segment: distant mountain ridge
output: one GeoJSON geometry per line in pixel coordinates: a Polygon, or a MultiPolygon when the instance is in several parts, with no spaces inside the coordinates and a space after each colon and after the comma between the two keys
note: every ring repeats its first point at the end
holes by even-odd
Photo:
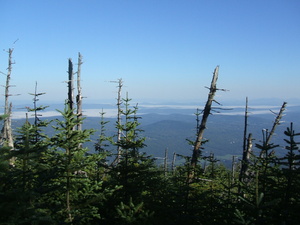
{"type": "MultiPolygon", "coordinates": [[[[146,137],[145,143],[147,146],[140,150],[156,157],[164,157],[165,148],[168,148],[168,157],[171,158],[174,152],[182,155],[191,156],[193,147],[188,145],[187,139],[194,141],[196,133],[196,116],[192,114],[196,111],[192,107],[188,108],[178,108],[166,107],[145,109],[142,106],[139,111],[140,121],[140,128],[145,131],[139,135],[146,137]]],[[[205,130],[204,137],[209,140],[204,146],[203,154],[208,155],[213,152],[217,158],[221,160],[231,160],[232,155],[241,156],[242,152],[244,124],[243,108],[239,107],[231,111],[226,110],[223,114],[215,113],[208,118],[207,129],[205,130]]],[[[248,133],[253,133],[254,143],[258,143],[262,138],[262,129],[271,129],[275,116],[267,108],[257,107],[259,108],[249,107],[248,129],[248,133]],[[263,108],[264,113],[256,113],[263,108]]],[[[287,110],[283,119],[284,122],[277,128],[276,133],[272,141],[277,144],[284,146],[283,138],[286,138],[283,134],[284,130],[289,126],[290,122],[294,122],[294,128],[296,132],[300,132],[300,106],[288,106],[287,110]]],[[[92,128],[98,130],[92,137],[92,142],[87,145],[91,150],[99,135],[100,124],[100,111],[97,111],[98,116],[87,116],[84,121],[83,128],[92,128]]],[[[106,134],[109,136],[116,134],[115,122],[117,118],[108,117],[104,119],[110,122],[106,126],[106,134]]],[[[18,120],[13,120],[13,124],[14,128],[21,126],[25,119],[18,120]]],[[[52,119],[55,117],[42,117],[42,119],[52,119]]],[[[51,129],[47,128],[46,133],[52,133],[51,129]]],[[[277,112],[279,107],[272,108],[273,111],[277,112]]],[[[277,151],[284,151],[278,147],[277,151]]],[[[60,118],[58,115],[54,118],[60,118]]]]}

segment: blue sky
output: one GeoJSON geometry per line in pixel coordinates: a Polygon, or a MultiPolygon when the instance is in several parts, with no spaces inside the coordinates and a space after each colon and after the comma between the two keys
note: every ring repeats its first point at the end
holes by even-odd
{"type": "MultiPolygon", "coordinates": [[[[244,100],[247,95],[249,99],[264,98],[278,98],[284,100],[300,97],[300,0],[253,0],[249,1],[227,0],[204,1],[198,0],[115,0],[108,1],[96,0],[14,0],[0,0],[0,25],[1,29],[0,48],[0,71],[6,72],[7,64],[7,53],[1,49],[14,48],[13,56],[15,61],[11,83],[17,86],[10,91],[21,96],[12,97],[12,101],[31,101],[31,97],[27,93],[34,91],[35,82],[38,81],[39,91],[48,93],[40,100],[63,102],[66,97],[67,61],[71,57],[75,65],[79,51],[83,55],[82,76],[83,94],[86,102],[104,103],[116,97],[116,84],[108,82],[122,78],[124,82],[124,92],[128,91],[130,97],[140,102],[186,102],[199,100],[202,104],[207,97],[207,89],[203,88],[210,85],[212,73],[216,66],[220,65],[218,87],[231,91],[218,93],[217,100],[221,102],[228,100],[244,100]]],[[[0,76],[0,83],[4,84],[6,76],[0,76]]]]}

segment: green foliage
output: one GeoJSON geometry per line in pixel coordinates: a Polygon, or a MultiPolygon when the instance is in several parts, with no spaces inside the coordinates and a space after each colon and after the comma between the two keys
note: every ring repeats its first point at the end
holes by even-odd
{"type": "MultiPolygon", "coordinates": [[[[257,184],[254,198],[247,198],[239,196],[239,201],[240,209],[236,209],[235,216],[237,217],[235,221],[239,224],[276,224],[276,220],[278,219],[278,215],[274,214],[276,213],[276,207],[280,201],[280,199],[279,198],[275,198],[271,200],[266,200],[264,197],[264,193],[260,192],[259,191],[258,186],[257,184]],[[270,215],[276,216],[275,218],[270,215]]],[[[255,181],[258,182],[258,179],[255,181]]]]}
{"type": "Polygon", "coordinates": [[[93,129],[77,130],[77,125],[84,122],[67,105],[61,113],[63,120],[55,120],[53,136],[49,137],[43,134],[43,128],[50,124],[37,119],[32,124],[27,121],[23,126],[17,129],[14,152],[7,148],[0,148],[0,224],[143,224],[168,225],[187,224],[191,225],[228,224],[297,224],[299,220],[300,201],[299,168],[299,152],[297,139],[300,134],[295,132],[292,125],[285,130],[286,156],[279,158],[274,151],[280,146],[266,142],[267,133],[263,133],[263,140],[256,144],[258,155],[253,154],[249,160],[249,169],[241,183],[238,178],[238,166],[229,171],[212,153],[207,157],[203,156],[195,168],[191,167],[190,158],[181,156],[187,162],[170,172],[165,172],[161,167],[157,166],[154,158],[141,151],[145,145],[137,113],[137,106],[130,108],[130,99],[123,99],[122,122],[116,124],[116,128],[122,131],[119,141],[105,135],[104,113],[101,114],[100,135],[94,153],[81,145],[88,142],[93,129]],[[121,150],[119,162],[109,166],[107,156],[111,153],[106,150],[109,141],[121,150]],[[15,156],[15,164],[11,165],[8,160],[15,156]],[[193,169],[194,175],[192,179],[188,176],[193,169]]]}
{"type": "Polygon", "coordinates": [[[117,213],[117,218],[119,219],[119,223],[122,224],[130,224],[132,225],[137,224],[135,225],[142,224],[146,224],[144,225],[150,224],[151,218],[151,216],[152,218],[154,213],[144,209],[144,203],[142,202],[138,204],[134,204],[132,200],[130,197],[129,201],[128,205],[127,205],[122,202],[116,207],[117,213]]]}
{"type": "Polygon", "coordinates": [[[105,112],[102,111],[100,114],[101,115],[100,128],[100,134],[97,143],[95,145],[95,151],[99,153],[108,152],[106,151],[108,150],[104,149],[110,145],[106,142],[113,142],[111,137],[106,136],[105,131],[106,131],[105,126],[109,121],[105,121],[104,117],[105,113],[105,112]]]}
{"type": "Polygon", "coordinates": [[[287,151],[284,157],[280,159],[279,165],[282,165],[282,176],[283,178],[281,182],[281,188],[282,186],[281,192],[283,196],[282,203],[284,208],[283,213],[284,220],[291,224],[296,222],[298,219],[298,222],[300,218],[299,214],[300,206],[299,198],[300,200],[300,190],[299,192],[300,184],[300,173],[299,175],[300,169],[300,161],[299,146],[300,142],[295,140],[299,135],[300,137],[300,133],[296,133],[293,128],[293,123],[291,123],[284,133],[287,138],[283,140],[286,142],[285,150],[287,151]]]}
{"type": "Polygon", "coordinates": [[[134,153],[138,152],[138,150],[144,147],[145,138],[141,137],[139,137],[139,133],[143,131],[137,127],[141,124],[138,121],[139,117],[136,115],[138,108],[137,106],[133,107],[133,110],[129,108],[131,99],[127,98],[123,100],[125,106],[125,110],[121,110],[121,116],[125,118],[125,123],[123,124],[117,121],[116,128],[120,130],[122,134],[121,139],[116,142],[115,145],[118,146],[126,152],[124,153],[131,151],[134,153]]]}
{"type": "Polygon", "coordinates": [[[96,218],[100,217],[96,207],[91,204],[86,205],[86,202],[92,199],[100,199],[103,197],[98,195],[97,190],[102,185],[98,181],[89,179],[89,173],[92,167],[96,166],[95,161],[91,161],[92,156],[86,156],[88,149],[81,147],[81,143],[88,142],[90,135],[95,131],[91,130],[76,130],[77,125],[83,122],[74,113],[67,103],[65,109],[65,110],[61,112],[64,120],[56,120],[57,126],[53,126],[57,133],[49,140],[54,149],[49,153],[53,156],[53,161],[56,165],[56,171],[53,171],[55,175],[52,179],[51,185],[54,185],[56,198],[52,198],[50,204],[52,204],[54,210],[50,213],[59,220],[63,220],[69,223],[75,222],[80,224],[96,218]]]}
{"type": "MultiPolygon", "coordinates": [[[[4,194],[3,199],[4,204],[0,206],[1,216],[1,220],[15,224],[23,224],[37,220],[38,209],[35,207],[39,197],[39,179],[42,175],[40,160],[43,153],[47,148],[47,144],[45,140],[48,137],[42,133],[42,127],[48,126],[48,123],[37,119],[33,125],[26,120],[23,126],[17,129],[17,133],[15,137],[14,150],[3,149],[1,152],[6,159],[1,159],[1,165],[5,166],[5,173],[1,174],[1,180],[3,183],[3,188],[4,194]],[[14,157],[14,163],[12,164],[6,161],[14,157]],[[16,205],[19,206],[15,209],[16,205]]],[[[28,111],[34,111],[36,115],[41,108],[36,108],[28,111]]]]}

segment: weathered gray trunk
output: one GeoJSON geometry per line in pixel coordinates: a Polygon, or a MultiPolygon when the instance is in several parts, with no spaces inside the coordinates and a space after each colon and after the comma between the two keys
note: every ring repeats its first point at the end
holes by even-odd
{"type": "Polygon", "coordinates": [[[249,174],[248,168],[249,166],[251,153],[252,151],[252,135],[251,133],[248,135],[247,142],[246,146],[243,152],[242,160],[241,164],[241,168],[239,176],[239,180],[240,182],[245,181],[245,180],[249,174]]]}
{"type": "Polygon", "coordinates": [[[172,169],[173,175],[175,173],[176,165],[175,166],[176,158],[176,154],[174,151],[173,156],[172,165],[172,169]]]}
{"type": "Polygon", "coordinates": [[[246,101],[245,112],[244,129],[244,133],[243,144],[243,152],[247,151],[246,150],[247,135],[248,121],[248,97],[246,97],[246,101]]]}
{"type": "MultiPolygon", "coordinates": [[[[277,114],[273,112],[276,116],[276,117],[271,130],[269,133],[267,130],[266,135],[266,139],[264,140],[266,140],[264,144],[265,146],[269,145],[272,137],[273,136],[278,125],[280,125],[282,117],[283,117],[286,106],[287,103],[285,102],[284,101],[280,109],[279,113],[277,113],[277,114]]],[[[266,153],[263,151],[260,152],[260,157],[264,157],[262,156],[266,153]]]]}
{"type": "Polygon", "coordinates": [[[164,170],[165,176],[167,176],[168,168],[167,162],[168,160],[168,148],[165,149],[164,165],[164,170]]]}
{"type": "Polygon", "coordinates": [[[219,66],[217,66],[214,71],[212,80],[211,85],[209,89],[210,91],[208,95],[208,99],[205,106],[203,113],[202,119],[199,128],[196,140],[194,146],[193,152],[191,160],[191,166],[194,167],[196,166],[198,159],[200,155],[200,149],[202,144],[203,136],[204,132],[206,128],[206,124],[211,111],[211,107],[214,100],[214,97],[217,90],[217,87],[216,87],[218,76],[219,66]]]}
{"type": "Polygon", "coordinates": [[[269,144],[272,136],[273,136],[274,132],[275,132],[276,128],[280,123],[283,115],[284,110],[285,112],[286,104],[288,103],[284,102],[283,103],[278,114],[277,115],[273,124],[273,126],[268,136],[267,135],[266,144],[269,144]]]}
{"type": "MultiPolygon", "coordinates": [[[[117,121],[118,125],[121,125],[122,121],[121,120],[121,110],[122,100],[121,93],[123,85],[123,83],[122,79],[119,79],[118,82],[118,89],[117,106],[118,111],[117,114],[117,121]]],[[[121,158],[122,150],[121,146],[118,146],[117,151],[117,156],[116,161],[117,165],[119,163],[121,158]]],[[[121,139],[121,128],[118,128],[117,135],[117,141],[119,142],[121,139]]]]}
{"type": "Polygon", "coordinates": [[[11,121],[12,103],[9,102],[9,98],[11,95],[9,92],[11,85],[10,87],[10,82],[12,70],[12,66],[13,62],[12,61],[12,57],[13,49],[9,49],[8,54],[9,54],[8,63],[8,71],[6,77],[5,94],[5,104],[4,113],[6,116],[4,120],[4,124],[2,130],[2,138],[1,136],[2,141],[1,141],[5,146],[9,146],[13,151],[14,148],[14,143],[12,133],[11,121]]]}
{"type": "Polygon", "coordinates": [[[4,145],[10,147],[12,151],[14,148],[14,143],[13,139],[11,123],[11,119],[12,103],[9,103],[9,105],[6,110],[5,108],[5,113],[7,116],[4,120],[4,125],[2,131],[2,140],[4,145]]]}
{"type": "Polygon", "coordinates": [[[248,140],[248,145],[250,141],[251,143],[251,139],[252,135],[250,133],[248,139],[247,138],[248,117],[248,96],[246,99],[245,113],[244,118],[244,127],[243,144],[243,151],[241,164],[241,168],[239,176],[239,181],[243,181],[242,180],[245,175],[247,169],[246,165],[248,164],[249,160],[248,156],[249,154],[249,149],[247,143],[248,140]]]}
{"type": "MultiPolygon", "coordinates": [[[[82,96],[81,79],[81,66],[83,62],[82,61],[82,56],[79,52],[78,57],[78,62],[77,79],[77,94],[76,98],[77,110],[77,118],[80,120],[82,117],[82,96]]],[[[83,124],[79,123],[77,125],[77,130],[82,130],[82,125],[83,124]]]]}
{"type": "Polygon", "coordinates": [[[72,59],[68,59],[68,104],[70,108],[70,109],[74,109],[74,87],[73,70],[73,66],[72,59]]]}
{"type": "MultiPolygon", "coordinates": [[[[123,83],[122,79],[118,79],[118,81],[109,81],[113,83],[118,83],[118,87],[117,102],[117,124],[119,127],[117,131],[117,141],[118,143],[121,139],[122,133],[121,128],[122,120],[121,116],[122,108],[121,110],[122,103],[121,90],[122,92],[123,83]]],[[[120,161],[122,153],[122,149],[121,146],[118,146],[117,149],[117,155],[113,162],[112,161],[112,165],[118,164],[120,161]]]]}

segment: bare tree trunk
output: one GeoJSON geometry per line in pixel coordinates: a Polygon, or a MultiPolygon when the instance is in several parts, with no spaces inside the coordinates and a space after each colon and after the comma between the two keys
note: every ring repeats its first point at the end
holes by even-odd
{"type": "Polygon", "coordinates": [[[243,152],[247,151],[246,150],[247,135],[248,121],[248,97],[246,97],[246,101],[245,114],[244,130],[243,146],[243,152]]]}
{"type": "Polygon", "coordinates": [[[9,105],[7,109],[5,109],[6,112],[4,113],[8,116],[4,119],[4,126],[2,132],[3,139],[4,145],[10,147],[12,151],[14,148],[14,143],[12,134],[11,119],[12,103],[9,103],[9,105]]]}
{"type": "Polygon", "coordinates": [[[33,111],[34,113],[34,118],[35,136],[35,141],[38,142],[39,138],[38,130],[39,124],[40,120],[41,121],[39,117],[42,116],[42,115],[37,112],[44,110],[49,106],[42,106],[38,107],[37,104],[37,103],[39,100],[39,96],[46,94],[47,93],[38,93],[37,90],[38,84],[36,81],[35,86],[34,93],[28,93],[33,96],[33,108],[28,108],[29,111],[33,111]]]}
{"type": "Polygon", "coordinates": [[[198,132],[197,137],[195,142],[192,156],[191,161],[191,165],[194,169],[196,167],[198,159],[200,155],[200,150],[202,143],[204,131],[206,128],[206,124],[208,117],[210,114],[212,104],[214,100],[215,92],[216,94],[217,89],[216,85],[218,77],[219,66],[217,66],[214,71],[212,80],[211,85],[209,89],[210,91],[208,95],[208,99],[205,106],[203,113],[202,119],[198,132]]]}
{"type": "MultiPolygon", "coordinates": [[[[250,155],[251,150],[252,146],[252,134],[250,133],[247,140],[247,136],[248,118],[248,97],[246,98],[245,115],[244,129],[243,146],[243,152],[241,164],[241,168],[239,176],[239,181],[242,182],[243,178],[244,178],[247,171],[250,155]]],[[[240,187],[239,188],[240,190],[240,187]]]]}
{"type": "Polygon", "coordinates": [[[8,54],[9,52],[8,69],[6,80],[5,93],[5,111],[4,113],[8,115],[9,115],[10,110],[9,107],[9,96],[12,96],[9,93],[10,83],[12,68],[12,55],[13,49],[9,49],[8,54]]]}
{"type": "MultiPolygon", "coordinates": [[[[247,141],[247,145],[244,152],[243,151],[243,156],[241,164],[241,168],[239,176],[239,181],[242,182],[246,182],[249,174],[249,169],[248,171],[250,160],[250,158],[252,150],[252,136],[251,132],[248,136],[247,141]]],[[[238,192],[240,193],[241,191],[241,187],[239,184],[239,188],[238,192]]]]}
{"type": "MultiPolygon", "coordinates": [[[[10,147],[12,151],[14,148],[14,143],[12,133],[11,121],[12,103],[9,102],[9,98],[11,95],[9,92],[10,85],[10,81],[12,70],[12,66],[13,62],[12,61],[12,57],[13,49],[10,48],[8,52],[9,56],[8,61],[8,71],[6,76],[5,95],[5,106],[4,113],[6,116],[4,120],[4,125],[2,129],[2,133],[1,142],[3,142],[4,145],[10,147]]],[[[14,165],[14,159],[10,159],[10,164],[14,165]]]]}
{"type": "Polygon", "coordinates": [[[168,148],[165,149],[164,165],[164,170],[165,176],[167,176],[168,168],[167,162],[168,158],[168,148]]]}
{"type": "MultiPolygon", "coordinates": [[[[70,57],[68,60],[68,97],[67,102],[70,109],[73,110],[74,108],[74,90],[73,65],[72,60],[70,57]]],[[[69,168],[67,168],[66,183],[66,209],[69,222],[72,224],[72,220],[71,208],[70,197],[71,177],[71,173],[69,168]]],[[[71,150],[70,149],[66,149],[66,156],[68,161],[68,165],[70,165],[71,162],[70,161],[71,150]]],[[[74,129],[75,129],[75,127],[71,128],[74,129]]],[[[68,129],[70,128],[65,128],[68,129]]]]}
{"type": "Polygon", "coordinates": [[[236,160],[235,162],[236,156],[233,155],[232,158],[232,169],[231,167],[232,172],[231,177],[232,175],[232,182],[233,184],[235,180],[235,176],[236,164],[236,160]]]}
{"type": "Polygon", "coordinates": [[[172,169],[173,175],[175,173],[176,165],[175,167],[176,158],[176,154],[174,151],[173,156],[172,165],[172,169]]]}
{"type": "MultiPolygon", "coordinates": [[[[117,104],[117,124],[119,127],[121,126],[122,122],[121,114],[122,108],[121,110],[122,100],[121,93],[123,85],[123,82],[121,78],[117,80],[119,81],[109,81],[113,83],[118,83],[118,87],[117,104]]],[[[115,159],[112,163],[112,165],[118,164],[119,163],[121,158],[122,150],[121,146],[118,146],[117,149],[117,155],[115,159]]],[[[118,142],[122,139],[121,138],[122,133],[121,128],[118,128],[117,135],[117,140],[118,142]]]]}
{"type": "Polygon", "coordinates": [[[271,131],[267,137],[266,142],[266,144],[269,144],[270,141],[272,136],[273,136],[274,133],[276,128],[280,123],[282,121],[280,121],[283,115],[284,110],[285,112],[286,104],[288,103],[284,102],[283,101],[283,105],[282,105],[278,114],[274,113],[275,114],[277,115],[273,124],[273,126],[271,130],[271,131]]]}
{"type": "MultiPolygon", "coordinates": [[[[82,60],[82,56],[79,52],[78,54],[78,62],[77,79],[77,94],[76,98],[77,110],[77,118],[80,120],[82,117],[82,95],[81,80],[81,65],[83,64],[82,60]]],[[[83,124],[79,123],[77,125],[77,130],[82,130],[82,125],[83,124]]]]}
{"type": "MultiPolygon", "coordinates": [[[[122,100],[121,93],[123,85],[123,83],[122,79],[118,79],[118,89],[117,106],[118,111],[117,114],[117,124],[120,125],[122,124],[121,115],[121,110],[122,100]]],[[[119,163],[121,158],[122,150],[121,146],[118,146],[117,149],[117,156],[116,161],[117,165],[119,163]]],[[[119,128],[117,132],[117,141],[120,141],[121,139],[121,128],[119,128]]]]}
{"type": "MultiPolygon", "coordinates": [[[[283,103],[280,109],[279,113],[275,113],[272,111],[270,112],[273,112],[276,116],[275,120],[273,124],[273,126],[270,132],[267,131],[266,134],[266,138],[265,145],[268,146],[266,145],[270,144],[271,139],[274,134],[276,129],[278,125],[280,125],[283,114],[284,110],[285,112],[286,104],[288,103],[284,102],[283,103]]],[[[263,157],[264,151],[261,151],[260,153],[260,157],[263,157]]]]}
{"type": "Polygon", "coordinates": [[[70,108],[70,109],[74,109],[74,85],[73,82],[74,84],[73,74],[74,76],[73,71],[73,65],[72,60],[70,57],[68,60],[68,104],[70,108]]]}
{"type": "MultiPolygon", "coordinates": [[[[37,102],[38,100],[37,95],[38,97],[37,88],[37,81],[35,84],[35,91],[33,95],[34,95],[33,101],[34,109],[34,119],[35,117],[34,122],[35,127],[37,127],[38,122],[39,118],[38,120],[38,114],[36,108],[37,110],[37,102]]],[[[37,138],[36,141],[37,143],[37,138]]]]}

